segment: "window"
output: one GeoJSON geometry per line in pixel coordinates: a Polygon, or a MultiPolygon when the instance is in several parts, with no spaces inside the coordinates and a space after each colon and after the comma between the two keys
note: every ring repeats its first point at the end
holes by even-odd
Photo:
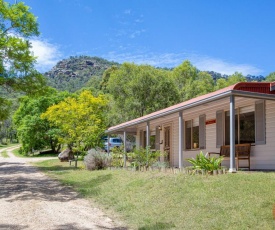
{"type": "Polygon", "coordinates": [[[200,144],[199,139],[199,119],[194,119],[185,122],[185,148],[188,149],[195,149],[199,148],[200,144]]]}
{"type": "MultiPolygon", "coordinates": [[[[158,147],[160,146],[156,146],[156,141],[157,141],[159,142],[159,138],[158,139],[158,140],[156,139],[157,137],[156,138],[156,134],[153,130],[153,132],[150,132],[150,138],[149,142],[150,140],[149,146],[150,144],[150,149],[156,149],[156,147],[160,148],[158,147]]],[[[147,136],[146,131],[140,131],[140,139],[141,141],[140,146],[144,148],[146,148],[146,138],[147,136]]],[[[158,137],[160,136],[159,135],[158,133],[158,137]]]]}
{"type": "MultiPolygon", "coordinates": [[[[249,107],[245,107],[237,109],[236,108],[235,115],[235,144],[250,143],[255,143],[255,110],[254,106],[247,106],[249,107]]],[[[228,145],[230,144],[230,115],[228,110],[225,114],[225,144],[228,145]]]]}
{"type": "Polygon", "coordinates": [[[155,135],[151,135],[150,138],[150,149],[154,149],[157,147],[155,146],[156,140],[156,135],[154,134],[155,135]]]}
{"type": "MultiPolygon", "coordinates": [[[[255,143],[255,145],[262,145],[266,144],[266,122],[265,115],[266,111],[265,106],[265,100],[260,100],[255,102],[255,105],[240,108],[235,110],[235,143],[255,143]]],[[[230,127],[229,112],[225,112],[222,110],[216,112],[216,144],[218,148],[224,144],[230,144],[230,127]]]]}

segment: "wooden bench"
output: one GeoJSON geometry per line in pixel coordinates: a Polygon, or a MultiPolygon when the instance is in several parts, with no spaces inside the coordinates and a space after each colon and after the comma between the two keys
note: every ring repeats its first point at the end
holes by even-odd
{"type": "MultiPolygon", "coordinates": [[[[250,171],[250,156],[251,144],[236,144],[235,147],[235,155],[237,171],[240,168],[248,168],[250,171]],[[248,162],[248,167],[240,167],[239,165],[239,161],[242,160],[247,160],[248,162]]],[[[209,152],[209,156],[211,156],[213,154],[217,154],[226,158],[230,158],[230,145],[225,145],[220,147],[220,151],[219,153],[213,152],[209,152]]]]}

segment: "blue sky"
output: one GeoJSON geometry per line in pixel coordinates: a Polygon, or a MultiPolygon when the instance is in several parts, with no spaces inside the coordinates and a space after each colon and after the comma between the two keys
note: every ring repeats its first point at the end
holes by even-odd
{"type": "Polygon", "coordinates": [[[82,55],[97,56],[122,63],[126,61],[138,64],[145,63],[155,66],[168,67],[175,67],[187,59],[200,70],[211,70],[225,74],[231,74],[236,71],[241,72],[245,75],[249,74],[256,75],[267,75],[275,70],[275,1],[271,0],[188,0],[24,0],[24,2],[31,7],[31,11],[37,16],[40,27],[41,36],[33,40],[34,53],[38,56],[38,68],[42,71],[47,71],[60,60],[71,56],[82,55]]]}

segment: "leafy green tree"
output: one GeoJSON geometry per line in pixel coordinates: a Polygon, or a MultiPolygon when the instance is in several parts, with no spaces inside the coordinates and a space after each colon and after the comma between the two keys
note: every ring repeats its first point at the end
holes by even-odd
{"type": "Polygon", "coordinates": [[[94,97],[91,92],[87,91],[83,91],[81,94],[74,97],[68,97],[64,100],[55,105],[48,108],[46,112],[41,115],[41,119],[47,119],[53,126],[57,127],[62,131],[62,135],[59,136],[59,141],[67,144],[71,147],[74,147],[76,151],[86,150],[91,147],[99,146],[100,139],[102,135],[106,129],[105,115],[108,101],[104,95],[99,95],[98,97],[94,97]]]}
{"type": "Polygon", "coordinates": [[[218,90],[224,88],[228,86],[228,82],[227,79],[223,78],[219,78],[216,82],[216,84],[214,88],[216,89],[214,90],[218,90]]]}
{"type": "Polygon", "coordinates": [[[198,71],[190,62],[191,61],[186,60],[172,71],[172,75],[175,83],[178,88],[180,95],[181,101],[186,101],[184,100],[190,99],[190,86],[192,89],[192,86],[193,82],[197,79],[198,71]]]}
{"type": "Polygon", "coordinates": [[[206,94],[213,91],[214,89],[214,81],[211,75],[206,72],[199,72],[197,75],[196,79],[194,81],[190,81],[189,80],[188,85],[184,86],[186,87],[184,91],[185,91],[185,95],[186,99],[190,99],[198,96],[206,94]]]}
{"type": "Polygon", "coordinates": [[[215,90],[221,89],[231,85],[235,84],[239,82],[245,82],[247,81],[245,77],[240,73],[238,72],[233,73],[235,74],[230,75],[227,79],[227,80],[223,78],[217,80],[215,88],[215,90]]]}
{"type": "Polygon", "coordinates": [[[275,72],[270,73],[268,76],[267,75],[265,81],[267,82],[271,82],[275,81],[275,72]]]}
{"type": "Polygon", "coordinates": [[[179,101],[179,94],[174,82],[172,79],[169,71],[158,69],[148,65],[137,65],[129,63],[124,63],[119,69],[111,71],[108,83],[107,88],[112,97],[110,105],[111,109],[110,116],[110,124],[113,124],[136,118],[166,107],[174,104],[179,101]]]}
{"type": "Polygon", "coordinates": [[[116,71],[117,69],[118,71],[118,67],[117,66],[113,66],[109,68],[103,73],[101,84],[100,82],[100,89],[105,93],[109,93],[108,88],[107,89],[108,84],[111,74],[112,73],[116,71]]]}
{"type": "Polygon", "coordinates": [[[240,73],[239,72],[235,72],[235,73],[229,76],[227,82],[228,80],[228,85],[232,85],[240,82],[246,82],[246,78],[240,73]]]}
{"type": "Polygon", "coordinates": [[[13,143],[13,142],[16,138],[16,131],[13,126],[12,123],[11,119],[10,118],[0,122],[0,140],[2,144],[4,144],[13,143]]]}
{"type": "Polygon", "coordinates": [[[34,149],[38,149],[51,148],[53,152],[58,152],[60,149],[60,142],[58,141],[58,137],[61,133],[60,129],[54,126],[51,126],[47,120],[41,118],[42,113],[46,112],[47,108],[61,101],[68,96],[68,92],[60,92],[60,93],[53,89],[49,89],[44,96],[40,96],[35,98],[33,97],[26,96],[20,99],[20,106],[13,116],[13,121],[17,128],[18,137],[22,145],[22,151],[25,155],[30,152],[34,149]]]}
{"type": "MultiPolygon", "coordinates": [[[[0,0],[0,87],[9,90],[15,90],[33,94],[39,92],[45,84],[43,76],[36,71],[34,69],[35,58],[30,50],[31,46],[29,39],[30,37],[39,35],[37,22],[35,16],[28,10],[30,10],[28,6],[21,2],[14,4],[10,4],[2,0],[0,0]]],[[[5,98],[1,98],[0,103],[0,118],[4,119],[7,117],[10,104],[5,98]]]]}

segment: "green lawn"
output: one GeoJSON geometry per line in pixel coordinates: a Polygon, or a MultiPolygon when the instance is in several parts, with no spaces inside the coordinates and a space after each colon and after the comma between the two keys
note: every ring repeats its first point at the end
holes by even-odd
{"type": "Polygon", "coordinates": [[[68,162],[61,163],[57,160],[49,160],[35,164],[41,169],[45,171],[51,176],[63,182],[64,184],[72,186],[84,196],[93,200],[103,207],[108,212],[115,211],[131,228],[148,230],[153,229],[274,229],[274,223],[272,212],[275,201],[275,172],[267,173],[257,172],[249,173],[241,172],[234,174],[230,174],[214,176],[209,176],[161,173],[157,172],[136,172],[120,170],[89,171],[82,169],[77,169],[70,167],[68,162]]]}
{"type": "Polygon", "coordinates": [[[19,157],[28,157],[26,156],[25,156],[19,153],[19,148],[15,149],[11,152],[16,156],[19,157]]]}
{"type": "Polygon", "coordinates": [[[43,153],[43,152],[41,153],[38,151],[33,154],[29,155],[23,155],[19,153],[19,148],[16,149],[12,151],[15,156],[20,157],[24,157],[22,158],[29,157],[56,157],[59,155],[56,153],[43,153]]]}
{"type": "Polygon", "coordinates": [[[0,144],[0,149],[14,146],[18,145],[18,143],[12,143],[7,145],[3,144],[0,144]]]}
{"type": "Polygon", "coordinates": [[[6,149],[4,152],[3,150],[0,154],[1,156],[5,158],[9,158],[9,154],[8,156],[6,149]]]}

